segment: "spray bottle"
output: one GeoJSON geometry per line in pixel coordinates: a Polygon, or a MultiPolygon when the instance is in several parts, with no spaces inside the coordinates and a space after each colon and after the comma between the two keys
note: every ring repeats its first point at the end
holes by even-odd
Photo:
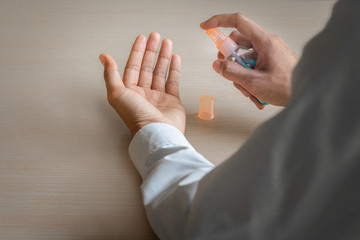
{"type": "MultiPolygon", "coordinates": [[[[218,49],[226,59],[228,59],[233,60],[242,66],[248,69],[255,69],[256,63],[256,59],[248,58],[245,57],[244,54],[239,56],[237,52],[240,48],[231,38],[227,36],[216,28],[214,28],[206,30],[206,32],[213,41],[218,49]]],[[[264,105],[268,105],[268,103],[266,103],[258,99],[260,103],[264,105]]]]}

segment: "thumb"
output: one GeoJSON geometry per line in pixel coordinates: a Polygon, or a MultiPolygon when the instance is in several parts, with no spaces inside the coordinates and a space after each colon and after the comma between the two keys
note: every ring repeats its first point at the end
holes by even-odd
{"type": "Polygon", "coordinates": [[[236,28],[240,32],[244,39],[250,41],[255,50],[258,50],[264,43],[268,37],[268,33],[264,30],[258,25],[254,22],[242,14],[238,13],[232,14],[222,14],[216,15],[205,21],[201,23],[200,27],[206,30],[212,28],[219,27],[232,28],[236,28]]]}
{"type": "Polygon", "coordinates": [[[104,66],[104,78],[106,85],[108,96],[114,95],[113,94],[121,92],[125,87],[121,79],[118,68],[117,64],[113,58],[110,55],[106,54],[100,54],[99,58],[101,62],[104,66]]]}
{"type": "Polygon", "coordinates": [[[238,84],[239,84],[249,91],[252,92],[253,83],[258,79],[259,79],[259,74],[257,71],[253,70],[247,69],[232,61],[220,59],[214,62],[213,65],[214,70],[225,78],[238,84]]]}

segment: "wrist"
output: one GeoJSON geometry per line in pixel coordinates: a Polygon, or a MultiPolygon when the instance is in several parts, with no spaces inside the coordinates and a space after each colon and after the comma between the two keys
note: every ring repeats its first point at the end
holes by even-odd
{"type": "Polygon", "coordinates": [[[172,125],[172,124],[162,121],[158,121],[152,120],[154,121],[142,121],[134,124],[134,123],[130,126],[128,125],[130,131],[133,137],[134,136],[135,136],[138,131],[147,125],[154,123],[166,123],[170,125],[172,125]]]}
{"type": "Polygon", "coordinates": [[[172,122],[164,121],[158,120],[160,121],[145,121],[140,123],[134,124],[130,127],[131,126],[128,126],[130,131],[131,131],[132,136],[135,136],[138,131],[147,125],[154,123],[162,123],[170,125],[176,128],[183,134],[184,134],[185,130],[185,123],[183,124],[177,124],[172,122]]]}
{"type": "Polygon", "coordinates": [[[133,137],[134,136],[135,136],[138,131],[144,127],[149,124],[154,123],[161,122],[159,121],[143,121],[145,122],[141,122],[134,124],[133,124],[130,126],[128,125],[130,131],[133,137]]]}

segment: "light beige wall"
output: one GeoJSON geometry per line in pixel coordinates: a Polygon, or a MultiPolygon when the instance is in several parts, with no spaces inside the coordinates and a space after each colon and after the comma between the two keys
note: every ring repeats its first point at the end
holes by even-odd
{"type": "Polygon", "coordinates": [[[264,0],[198,1],[192,0],[170,1],[137,1],[133,0],[121,1],[26,1],[0,0],[0,217],[0,239],[155,239],[142,208],[139,187],[141,181],[128,156],[127,149],[131,137],[124,124],[106,102],[105,89],[102,77],[102,67],[98,61],[98,55],[103,51],[113,55],[122,69],[124,65],[131,45],[137,34],[148,34],[152,31],[157,31],[163,36],[173,40],[176,53],[181,55],[183,63],[181,94],[188,116],[186,136],[199,152],[217,165],[237,150],[255,127],[282,109],[271,106],[260,112],[229,83],[212,71],[211,64],[216,55],[216,50],[210,40],[199,27],[199,23],[216,13],[239,11],[249,16],[266,29],[282,37],[299,55],[305,43],[323,27],[330,14],[334,1],[272,1],[264,0]],[[215,120],[207,122],[197,120],[198,100],[203,93],[215,96],[215,120]]]}

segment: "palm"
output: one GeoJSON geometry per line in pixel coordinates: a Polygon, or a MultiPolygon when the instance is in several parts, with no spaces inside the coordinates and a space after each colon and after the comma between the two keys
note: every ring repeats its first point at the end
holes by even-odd
{"type": "Polygon", "coordinates": [[[126,93],[122,94],[123,98],[127,97],[126,101],[124,98],[120,101],[126,102],[132,106],[128,106],[136,111],[133,113],[139,121],[146,123],[155,122],[152,120],[156,120],[156,122],[161,122],[168,123],[176,127],[183,132],[185,131],[185,111],[180,99],[170,94],[156,90],[136,86],[132,86],[126,89],[126,93]]]}
{"type": "Polygon", "coordinates": [[[160,109],[172,107],[177,108],[179,105],[182,106],[180,100],[174,96],[166,93],[151,89],[134,86],[127,89],[136,93],[147,100],[147,101],[160,110],[160,109]]]}
{"type": "Polygon", "coordinates": [[[167,123],[176,127],[183,132],[185,131],[185,112],[179,97],[179,76],[181,65],[179,56],[175,55],[171,56],[172,44],[170,40],[166,39],[163,41],[155,68],[154,68],[156,57],[160,42],[160,36],[156,33],[151,33],[147,42],[144,36],[139,36],[135,41],[124,72],[123,80],[121,80],[116,63],[110,55],[101,55],[100,59],[105,66],[104,76],[108,92],[108,98],[110,103],[123,119],[134,135],[140,128],[150,123],[157,122],[167,123]],[[167,79],[165,77],[170,62],[169,74],[167,79]]]}

